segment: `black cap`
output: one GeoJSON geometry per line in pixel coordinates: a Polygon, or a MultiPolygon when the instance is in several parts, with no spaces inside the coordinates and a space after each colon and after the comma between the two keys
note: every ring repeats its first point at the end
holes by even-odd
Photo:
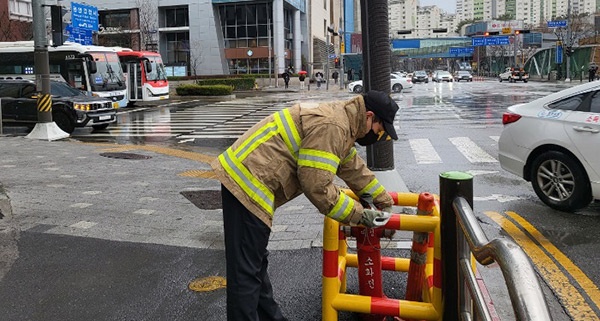
{"type": "Polygon", "coordinates": [[[392,139],[396,140],[398,139],[393,123],[396,114],[399,108],[395,101],[387,94],[383,92],[374,90],[370,90],[365,94],[363,96],[367,110],[371,111],[380,119],[381,119],[385,129],[385,131],[392,139]]]}

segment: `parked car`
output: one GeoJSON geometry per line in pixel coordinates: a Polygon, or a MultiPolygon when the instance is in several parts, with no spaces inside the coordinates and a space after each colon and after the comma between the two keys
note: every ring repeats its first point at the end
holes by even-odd
{"type": "Polygon", "coordinates": [[[472,82],[473,78],[470,72],[468,71],[457,71],[454,77],[454,80],[458,82],[459,82],[462,80],[469,82],[472,82]]]}
{"type": "Polygon", "coordinates": [[[529,181],[538,197],[551,208],[563,211],[573,211],[586,207],[593,199],[600,200],[600,82],[590,82],[555,93],[528,103],[511,106],[503,116],[504,128],[498,142],[499,152],[499,161],[502,168],[529,181]]]}
{"type": "Polygon", "coordinates": [[[433,73],[435,74],[432,77],[432,81],[439,82],[447,81],[448,82],[453,82],[453,78],[449,71],[439,70],[433,73]]]}
{"type": "MultiPolygon", "coordinates": [[[[391,91],[397,93],[401,92],[404,89],[412,88],[413,86],[411,79],[397,75],[398,74],[390,74],[391,82],[391,91]]],[[[358,80],[348,84],[348,91],[356,93],[361,93],[363,90],[363,85],[362,80],[358,80]]]]}
{"type": "Polygon", "coordinates": [[[421,82],[428,83],[429,81],[429,77],[426,71],[422,70],[421,71],[417,71],[413,74],[412,78],[412,82],[415,83],[423,83],[421,82]]]}
{"type": "MultiPolygon", "coordinates": [[[[52,119],[61,130],[70,134],[77,127],[91,126],[95,129],[104,129],[116,120],[116,111],[113,107],[113,102],[104,98],[87,96],[63,81],[54,81],[50,82],[52,101],[52,119]]],[[[38,94],[35,83],[30,80],[20,79],[0,80],[0,97],[2,105],[2,122],[8,124],[24,125],[32,128],[38,120],[37,101],[38,94]]]]}

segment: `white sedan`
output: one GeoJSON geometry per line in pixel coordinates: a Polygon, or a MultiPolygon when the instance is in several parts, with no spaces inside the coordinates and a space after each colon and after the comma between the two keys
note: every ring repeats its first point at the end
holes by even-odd
{"type": "MultiPolygon", "coordinates": [[[[411,79],[395,74],[390,74],[391,86],[391,91],[397,93],[401,92],[404,89],[412,88],[413,86],[411,79]]],[[[358,80],[348,84],[348,91],[356,93],[361,93],[363,90],[363,85],[362,80],[358,80]]]]}
{"type": "Polygon", "coordinates": [[[551,208],[563,211],[574,211],[588,206],[591,201],[600,199],[600,82],[589,82],[538,99],[528,103],[511,106],[503,116],[504,129],[499,139],[499,161],[502,168],[531,182],[535,192],[542,201],[551,208]]]}

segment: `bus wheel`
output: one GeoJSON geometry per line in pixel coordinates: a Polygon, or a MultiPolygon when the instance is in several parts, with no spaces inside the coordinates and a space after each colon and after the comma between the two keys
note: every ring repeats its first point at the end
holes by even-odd
{"type": "Polygon", "coordinates": [[[69,134],[73,132],[75,127],[73,122],[67,114],[61,111],[60,111],[53,114],[53,120],[60,129],[69,134]]]}
{"type": "Polygon", "coordinates": [[[109,125],[110,124],[103,124],[99,125],[94,125],[91,127],[95,130],[102,130],[106,129],[109,125]]]}

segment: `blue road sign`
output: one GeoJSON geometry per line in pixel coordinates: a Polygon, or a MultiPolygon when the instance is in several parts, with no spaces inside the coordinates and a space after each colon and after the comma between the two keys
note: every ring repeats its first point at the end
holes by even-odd
{"type": "Polygon", "coordinates": [[[510,41],[509,36],[489,36],[485,37],[476,37],[472,38],[472,46],[481,46],[500,45],[506,45],[510,44],[510,41]]]}
{"type": "Polygon", "coordinates": [[[474,50],[474,48],[472,47],[452,47],[450,48],[449,49],[449,54],[452,55],[469,55],[473,54],[474,50]]]}
{"type": "Polygon", "coordinates": [[[98,31],[98,11],[97,7],[92,6],[73,2],[71,4],[71,16],[72,24],[73,28],[85,29],[94,31],[98,31]]]}
{"type": "Polygon", "coordinates": [[[556,64],[562,64],[563,62],[563,47],[561,46],[557,46],[556,49],[556,64]]]}
{"type": "Polygon", "coordinates": [[[85,45],[93,45],[93,34],[92,30],[77,28],[73,28],[72,25],[68,25],[65,29],[65,34],[67,37],[67,41],[73,42],[85,45]]]}
{"type": "Polygon", "coordinates": [[[548,28],[558,28],[563,27],[561,28],[567,27],[567,21],[565,20],[562,20],[558,21],[548,21],[547,24],[548,28]]]}

